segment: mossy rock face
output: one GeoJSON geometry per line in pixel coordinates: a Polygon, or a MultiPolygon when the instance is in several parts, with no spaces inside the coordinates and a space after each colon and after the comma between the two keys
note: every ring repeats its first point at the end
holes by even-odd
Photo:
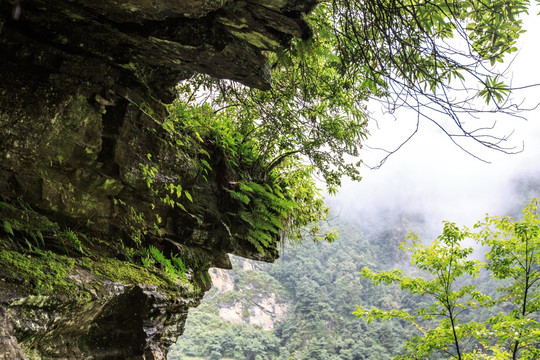
{"type": "Polygon", "coordinates": [[[0,2],[0,200],[0,346],[2,359],[165,359],[167,349],[182,332],[188,308],[197,305],[210,284],[208,267],[230,267],[227,252],[270,262],[278,256],[274,243],[262,254],[246,241],[231,236],[243,230],[227,218],[239,210],[223,193],[226,170],[222,165],[223,154],[210,146],[204,149],[209,153],[212,171],[205,173],[189,148],[172,147],[162,124],[167,115],[167,103],[174,99],[173,85],[197,72],[234,80],[263,89],[270,87],[265,52],[286,46],[293,36],[307,38],[311,34],[302,17],[316,3],[312,1],[222,0],[195,1],[143,0],[118,1],[92,0],[29,0],[0,2]],[[173,183],[190,192],[193,201],[183,203],[185,210],[170,207],[149,187],[142,170],[144,166],[157,168],[153,186],[158,187],[173,183]],[[176,276],[171,261],[160,262],[143,252],[150,247],[176,261],[176,276]]]}
{"type": "Polygon", "coordinates": [[[3,321],[0,337],[8,359],[20,359],[24,353],[27,358],[44,359],[62,358],[79,359],[109,358],[113,359],[148,358],[164,359],[168,348],[182,332],[189,307],[197,306],[210,285],[208,270],[209,266],[231,267],[228,258],[204,249],[187,246],[171,240],[162,239],[164,252],[179,254],[185,265],[184,274],[172,276],[156,266],[146,266],[135,259],[124,259],[117,241],[99,239],[71,230],[61,230],[61,225],[40,214],[21,200],[13,203],[0,202],[0,213],[3,223],[0,230],[0,311],[3,321]]]}
{"type": "MultiPolygon", "coordinates": [[[[23,352],[30,358],[44,359],[63,358],[79,359],[110,358],[118,359],[151,357],[164,359],[168,347],[173,344],[182,332],[189,307],[197,306],[207,288],[200,285],[195,279],[206,275],[210,255],[200,254],[199,269],[187,269],[188,277],[172,279],[156,269],[150,269],[132,262],[103,257],[75,257],[39,250],[36,246],[33,251],[0,250],[0,312],[3,316],[3,330],[4,334],[0,333],[6,349],[11,349],[7,359],[17,359],[23,352]]],[[[193,258],[199,250],[194,249],[191,254],[193,258]]],[[[12,242],[5,238],[1,238],[2,243],[12,242]]]]}

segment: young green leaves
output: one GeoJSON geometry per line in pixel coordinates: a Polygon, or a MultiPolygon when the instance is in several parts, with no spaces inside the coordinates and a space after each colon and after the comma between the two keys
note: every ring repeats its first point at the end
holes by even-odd
{"type": "Polygon", "coordinates": [[[411,313],[396,309],[386,310],[376,309],[367,310],[359,306],[355,314],[359,317],[364,317],[369,320],[378,319],[399,318],[407,321],[417,326],[423,335],[411,338],[407,341],[404,354],[397,358],[404,359],[429,357],[436,353],[448,353],[456,355],[458,359],[462,359],[464,350],[462,345],[463,341],[471,336],[471,329],[477,329],[477,324],[461,324],[460,314],[465,310],[487,300],[483,294],[475,290],[474,286],[459,285],[457,280],[464,276],[477,277],[480,270],[480,261],[470,258],[473,251],[472,247],[463,247],[462,242],[468,235],[467,231],[459,229],[454,223],[446,222],[444,226],[443,233],[429,245],[425,246],[420,243],[416,235],[410,234],[407,239],[413,242],[409,245],[403,243],[399,248],[411,254],[411,263],[425,274],[424,278],[408,276],[404,271],[396,269],[374,273],[364,267],[362,271],[363,276],[368,278],[376,285],[382,283],[388,284],[397,283],[402,289],[411,293],[432,298],[432,305],[417,309],[411,313]],[[424,330],[422,324],[428,321],[438,325],[424,330]]]}
{"type": "Polygon", "coordinates": [[[507,217],[489,217],[475,225],[476,233],[461,229],[452,223],[445,223],[443,233],[429,245],[422,245],[415,235],[410,235],[411,244],[402,244],[401,248],[411,254],[411,263],[422,276],[412,276],[399,269],[375,273],[365,267],[361,273],[375,284],[397,284],[409,293],[432,299],[432,305],[421,306],[408,312],[400,309],[367,309],[359,305],[355,315],[366,320],[398,318],[417,326],[421,334],[407,340],[403,354],[396,359],[420,359],[435,356],[442,356],[460,359],[540,359],[540,326],[539,322],[540,298],[540,221],[537,210],[538,200],[534,199],[523,211],[523,219],[517,220],[507,217]],[[479,276],[482,267],[492,274],[493,288],[504,284],[493,291],[492,297],[478,291],[473,279],[479,276]],[[488,248],[483,263],[473,257],[473,247],[463,243],[475,241],[488,248]]]}

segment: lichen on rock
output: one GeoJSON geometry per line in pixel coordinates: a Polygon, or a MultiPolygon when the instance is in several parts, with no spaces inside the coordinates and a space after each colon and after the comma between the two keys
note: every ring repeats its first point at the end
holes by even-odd
{"type": "Polygon", "coordinates": [[[1,0],[0,9],[0,261],[0,359],[165,359],[168,347],[182,332],[188,308],[197,305],[210,285],[208,267],[230,267],[228,253],[270,262],[278,256],[276,243],[271,243],[262,254],[251,243],[231,235],[245,231],[227,216],[239,208],[229,200],[224,189],[227,172],[220,149],[203,140],[198,149],[210,155],[206,169],[191,146],[175,146],[163,125],[168,116],[168,105],[175,97],[173,85],[197,72],[233,80],[256,88],[269,89],[269,72],[264,52],[285,47],[292,37],[310,37],[310,31],[301,16],[313,6],[313,2],[249,0],[199,1],[134,0],[124,1],[1,0]],[[163,188],[183,198],[174,208],[166,200],[163,188]]]}

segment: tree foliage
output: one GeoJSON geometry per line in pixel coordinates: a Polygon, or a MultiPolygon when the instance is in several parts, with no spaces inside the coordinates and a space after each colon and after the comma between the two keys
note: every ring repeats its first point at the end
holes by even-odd
{"type": "Polygon", "coordinates": [[[376,319],[398,318],[412,323],[418,327],[424,336],[415,336],[406,343],[406,352],[397,358],[403,359],[431,357],[434,351],[440,351],[449,354],[455,354],[461,360],[464,354],[463,343],[466,338],[477,325],[473,323],[463,324],[460,320],[460,314],[470,307],[475,307],[478,302],[485,302],[484,295],[476,291],[473,285],[456,285],[457,280],[464,275],[477,277],[480,269],[478,260],[469,258],[473,251],[472,247],[462,248],[460,244],[467,234],[452,223],[445,223],[443,234],[428,246],[423,246],[414,235],[408,237],[413,240],[412,245],[408,246],[402,244],[401,248],[411,253],[411,262],[419,269],[431,275],[427,279],[422,277],[412,277],[397,269],[375,273],[366,268],[362,269],[363,276],[368,278],[376,285],[383,283],[389,284],[398,283],[402,289],[414,294],[433,297],[433,304],[417,310],[415,315],[402,310],[393,309],[386,311],[379,309],[365,309],[360,305],[356,312],[357,317],[364,317],[369,321],[376,319]],[[422,320],[434,320],[439,326],[425,329],[421,326],[422,320]]]}
{"type": "Polygon", "coordinates": [[[366,127],[369,117],[366,108],[367,100],[376,99],[388,105],[390,112],[401,105],[417,110],[420,116],[434,122],[456,142],[460,138],[470,138],[487,147],[504,151],[513,151],[504,145],[505,137],[499,137],[476,122],[466,127],[461,116],[481,111],[475,97],[483,97],[487,103],[493,103],[497,111],[510,112],[516,109],[505,103],[511,87],[504,83],[504,77],[490,66],[517,50],[514,43],[523,31],[519,16],[527,12],[527,0],[491,1],[464,0],[449,2],[445,1],[327,0],[319,3],[307,19],[314,33],[310,40],[293,39],[289,48],[269,56],[272,73],[272,89],[268,91],[247,88],[231,81],[196,76],[179,85],[184,101],[208,104],[216,111],[235,119],[244,142],[256,141],[263,169],[272,170],[286,158],[295,155],[303,162],[309,162],[322,177],[331,191],[335,191],[344,175],[360,180],[358,154],[367,135],[366,127]],[[469,88],[470,78],[479,83],[477,90],[469,88]],[[453,126],[441,119],[441,114],[451,119],[453,126]]]}
{"type": "MultiPolygon", "coordinates": [[[[299,239],[305,230],[318,239],[332,240],[334,235],[330,232],[320,233],[316,222],[327,217],[328,210],[312,176],[312,167],[301,164],[295,156],[286,157],[278,161],[269,159],[262,149],[260,143],[246,135],[243,124],[234,119],[227,112],[215,113],[208,105],[196,106],[177,101],[170,108],[170,117],[162,126],[169,134],[172,145],[185,148],[198,163],[201,173],[205,177],[213,171],[220,172],[221,184],[224,192],[236,206],[237,213],[228,213],[226,219],[221,222],[230,235],[250,242],[262,254],[279,238],[290,238],[299,239]],[[210,159],[210,151],[222,158],[210,159]],[[214,170],[212,166],[221,167],[214,170]]],[[[183,195],[192,201],[190,194],[180,190],[177,198],[183,195]]],[[[173,194],[179,185],[169,184],[170,193],[173,194]]],[[[173,204],[185,209],[177,200],[173,204]]],[[[167,190],[166,199],[170,198],[167,190]]]]}
{"type": "Polygon", "coordinates": [[[500,343],[510,348],[512,359],[517,359],[519,354],[524,359],[538,358],[540,354],[540,325],[539,321],[540,301],[540,221],[537,210],[538,200],[533,200],[523,211],[523,220],[516,221],[509,217],[486,217],[485,222],[475,225],[481,231],[476,235],[483,245],[487,245],[490,249],[486,255],[488,261],[486,267],[492,272],[494,279],[509,280],[509,284],[498,289],[502,295],[498,302],[511,305],[511,310],[507,313],[501,313],[491,319],[494,328],[500,343]]]}
{"type": "Polygon", "coordinates": [[[523,211],[523,219],[518,221],[508,218],[488,217],[474,226],[481,231],[473,233],[466,229],[459,229],[454,223],[446,223],[442,235],[429,245],[424,246],[412,235],[412,245],[402,245],[402,248],[410,252],[412,263],[421,273],[413,276],[397,269],[375,273],[366,268],[361,272],[376,285],[397,283],[405,291],[434,299],[432,305],[421,307],[413,311],[358,307],[356,316],[367,320],[396,318],[412,323],[418,327],[420,334],[407,340],[404,354],[396,358],[411,359],[422,359],[443,354],[447,357],[461,359],[487,358],[492,359],[535,359],[539,357],[540,333],[539,327],[540,291],[540,220],[537,213],[538,201],[534,199],[523,211]],[[472,280],[479,276],[482,266],[492,274],[492,279],[509,280],[490,297],[478,290],[478,284],[473,284],[472,280]],[[473,258],[473,247],[462,245],[466,239],[476,239],[488,247],[485,263],[473,258]],[[476,316],[473,321],[465,315],[486,308],[499,311],[483,321],[475,321],[482,317],[476,316]]]}

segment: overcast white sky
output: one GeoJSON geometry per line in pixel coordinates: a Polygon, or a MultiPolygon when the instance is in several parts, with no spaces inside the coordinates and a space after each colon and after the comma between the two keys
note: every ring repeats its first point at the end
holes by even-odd
{"type": "MultiPolygon", "coordinates": [[[[354,211],[365,211],[382,207],[396,207],[401,206],[428,214],[429,221],[440,224],[443,219],[469,225],[483,218],[485,214],[501,215],[510,199],[513,183],[520,176],[533,172],[540,172],[540,110],[523,113],[527,120],[511,119],[509,125],[516,128],[512,141],[519,146],[524,141],[525,151],[515,155],[506,155],[492,151],[475,152],[492,163],[486,164],[468,155],[453,145],[445,135],[428,122],[421,123],[420,132],[408,143],[395,154],[378,170],[363,169],[363,180],[359,183],[345,183],[336,199],[342,213],[350,214],[354,211]]],[[[513,86],[521,86],[540,82],[540,48],[537,43],[540,36],[540,17],[538,7],[531,9],[531,15],[525,20],[527,30],[520,42],[520,51],[511,68],[513,86]]],[[[417,121],[408,114],[398,112],[395,119],[390,117],[372,124],[367,144],[373,147],[394,148],[417,121]],[[387,145],[393,141],[394,145],[387,145]]],[[[514,98],[523,98],[530,104],[540,102],[540,88],[534,88],[515,93],[514,98]]],[[[362,156],[365,162],[373,164],[383,155],[366,148],[362,156]]]]}

